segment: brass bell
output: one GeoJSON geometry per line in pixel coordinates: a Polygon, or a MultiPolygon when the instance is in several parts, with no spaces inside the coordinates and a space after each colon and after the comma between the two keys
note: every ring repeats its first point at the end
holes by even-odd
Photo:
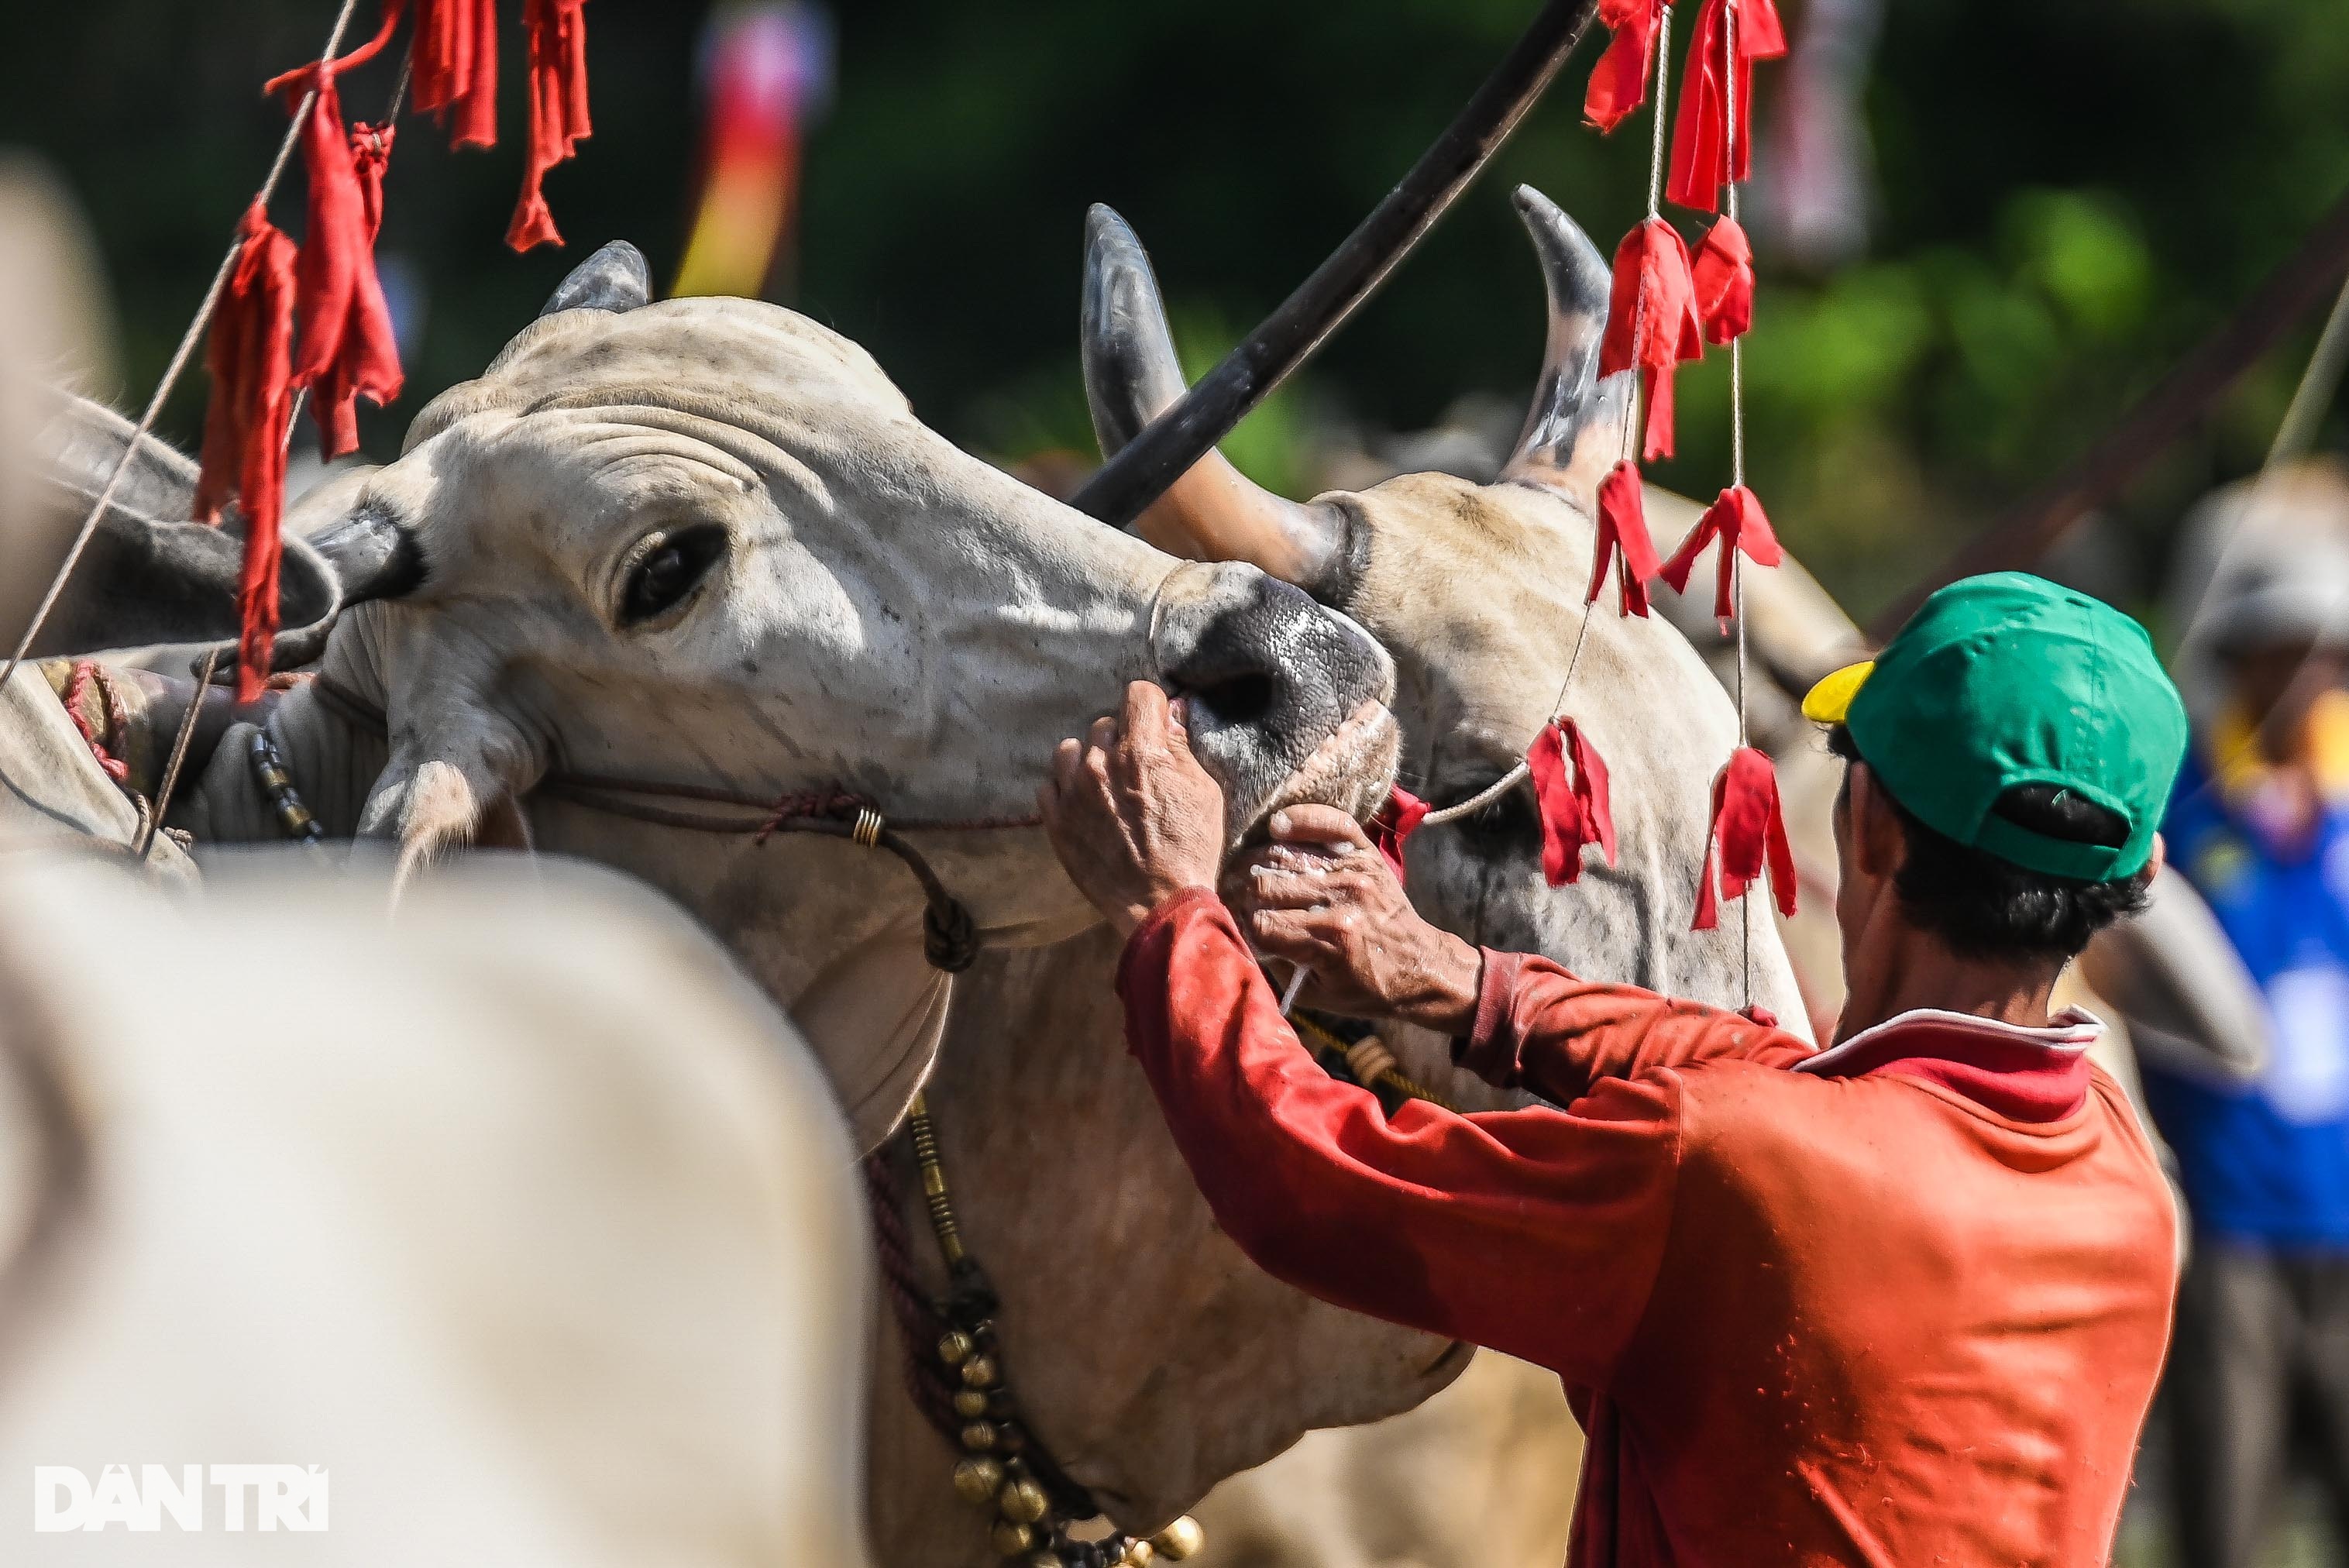
{"type": "Polygon", "coordinates": [[[956,1392],[952,1400],[957,1413],[969,1420],[987,1416],[990,1401],[987,1392],[979,1389],[967,1388],[956,1392]]]}
{"type": "Polygon", "coordinates": [[[1123,1561],[1127,1568],[1147,1568],[1156,1554],[1155,1549],[1148,1540],[1136,1538],[1129,1540],[1123,1553],[1123,1561]]]}
{"type": "Polygon", "coordinates": [[[1011,1480],[1003,1490],[996,1501],[1003,1516],[1016,1522],[1032,1523],[1042,1520],[1049,1509],[1049,1498],[1041,1486],[1033,1479],[1021,1477],[1011,1480]]]}
{"type": "Polygon", "coordinates": [[[953,1485],[958,1496],[976,1506],[992,1501],[1005,1479],[1004,1466],[998,1460],[988,1456],[967,1457],[957,1463],[953,1472],[953,1485]]]}
{"type": "Polygon", "coordinates": [[[964,1382],[968,1387],[982,1389],[992,1387],[999,1380],[999,1369],[993,1357],[983,1354],[970,1356],[960,1363],[961,1374],[964,1382]]]}
{"type": "Polygon", "coordinates": [[[951,1330],[943,1336],[938,1343],[937,1353],[941,1361],[950,1366],[958,1365],[970,1357],[976,1348],[975,1340],[967,1333],[960,1330],[951,1330]]]}
{"type": "Polygon", "coordinates": [[[1204,1532],[1195,1520],[1186,1514],[1179,1517],[1151,1539],[1150,1544],[1161,1554],[1173,1561],[1178,1562],[1195,1554],[1204,1546],[1204,1532]]]}
{"type": "Polygon", "coordinates": [[[988,1451],[996,1446],[999,1433],[992,1423],[982,1420],[969,1423],[962,1429],[961,1440],[967,1449],[978,1452],[988,1451]]]}
{"type": "Polygon", "coordinates": [[[990,1535],[990,1542],[999,1555],[1010,1556],[1025,1553],[1033,1544],[1034,1535],[1029,1525],[1011,1520],[999,1518],[993,1526],[990,1535]]]}

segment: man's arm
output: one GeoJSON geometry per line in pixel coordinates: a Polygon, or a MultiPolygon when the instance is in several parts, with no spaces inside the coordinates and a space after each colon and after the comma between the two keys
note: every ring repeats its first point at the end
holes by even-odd
{"type": "Polygon", "coordinates": [[[1578,1385],[1602,1387],[1644,1311],[1669,1229],[1678,1161],[1677,1086],[1666,1079],[1609,1084],[1566,1113],[1545,1109],[1461,1116],[1413,1100],[1390,1121],[1371,1094],[1328,1076],[1299,1043],[1226,910],[1197,888],[1165,903],[1136,929],[1119,968],[1129,1045],[1149,1078],[1176,1142],[1222,1228],[1267,1272],[1327,1301],[1545,1364],[1578,1385]]]}
{"type": "Polygon", "coordinates": [[[1736,1057],[1790,1066],[1812,1047],[1765,1021],[1625,985],[1585,982],[1544,957],[1476,949],[1420,918],[1387,864],[1351,818],[1326,807],[1299,807],[1275,815],[1272,844],[1255,852],[1224,881],[1225,896],[1258,949],[1311,971],[1310,999],[1341,1012],[1406,1019],[1455,1037],[1458,1063],[1502,1088],[1525,1087],[1562,1106],[1582,1097],[1595,1083],[1710,1058],[1736,1057]]]}
{"type": "Polygon", "coordinates": [[[1811,1045],[1777,1028],[1765,1011],[1750,1016],[1689,1001],[1669,998],[1635,986],[1587,982],[1542,956],[1485,950],[1477,998],[1470,1027],[1454,1037],[1454,1061],[1500,1088],[1524,1088],[1560,1106],[1571,1104],[1605,1078],[1629,1078],[1656,1069],[1727,1057],[1788,1068],[1813,1053],[1811,1045]]]}

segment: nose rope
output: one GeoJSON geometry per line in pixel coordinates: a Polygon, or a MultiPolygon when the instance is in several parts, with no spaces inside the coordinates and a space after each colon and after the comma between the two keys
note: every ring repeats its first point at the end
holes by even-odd
{"type": "MultiPolygon", "coordinates": [[[[925,955],[931,965],[950,975],[968,969],[978,953],[975,920],[903,831],[971,831],[1034,827],[1042,820],[1037,814],[995,819],[898,819],[894,828],[873,801],[837,789],[761,796],[715,787],[557,769],[539,780],[538,791],[609,815],[691,831],[749,836],[757,848],[778,833],[811,833],[847,840],[859,847],[883,850],[900,861],[919,884],[926,905],[923,918],[925,955]],[[707,805],[730,810],[707,812],[690,808],[707,805]]],[[[317,695],[347,720],[380,731],[388,730],[388,717],[380,707],[322,674],[311,685],[317,695]]]]}

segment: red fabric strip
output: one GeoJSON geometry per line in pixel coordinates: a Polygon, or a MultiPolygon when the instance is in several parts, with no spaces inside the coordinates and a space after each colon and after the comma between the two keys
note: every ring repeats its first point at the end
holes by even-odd
{"type": "Polygon", "coordinates": [[[1723,33],[1731,0],[1703,0],[1692,33],[1675,126],[1667,197],[1676,203],[1706,211],[1716,211],[1722,185],[1750,177],[1751,153],[1752,67],[1754,60],[1777,57],[1786,53],[1783,29],[1772,0],[1735,0],[1736,125],[1731,123],[1727,81],[1729,41],[1723,33]]]}
{"type": "Polygon", "coordinates": [[[1613,32],[1610,43],[1594,69],[1586,92],[1585,114],[1587,121],[1603,132],[1610,132],[1646,99],[1663,0],[1599,0],[1596,18],[1613,32]]]}
{"type": "Polygon", "coordinates": [[[1692,268],[1693,298],[1706,340],[1718,345],[1727,343],[1749,331],[1753,315],[1754,283],[1753,254],[1747,235],[1734,220],[1723,216],[1714,223],[1697,251],[1692,268]]]}
{"type": "Polygon", "coordinates": [[[1593,568],[1585,603],[1595,603],[1604,585],[1611,563],[1616,566],[1620,585],[1620,614],[1648,616],[1651,606],[1646,585],[1661,569],[1644,518],[1641,479],[1638,468],[1628,459],[1619,460],[1602,481],[1599,492],[1599,522],[1594,547],[1593,568]]]}
{"type": "Polygon", "coordinates": [[[1795,913],[1796,886],[1791,850],[1783,822],[1774,768],[1767,755],[1749,746],[1736,749],[1714,782],[1713,823],[1708,837],[1692,929],[1708,931],[1717,926],[1716,877],[1721,898],[1739,898],[1767,872],[1781,912],[1789,917],[1795,913]]]}
{"type": "Polygon", "coordinates": [[[1603,377],[1638,366],[1644,372],[1648,400],[1642,456],[1650,460],[1673,453],[1673,373],[1677,364],[1702,358],[1702,328],[1696,311],[1689,256],[1684,242],[1671,224],[1658,217],[1642,222],[1623,238],[1614,258],[1609,316],[1600,347],[1599,374],[1603,377]]]}
{"type": "Polygon", "coordinates": [[[1745,486],[1725,488],[1670,559],[1661,567],[1661,575],[1678,592],[1685,592],[1698,555],[1710,543],[1717,542],[1715,616],[1725,623],[1733,617],[1734,556],[1741,552],[1760,566],[1780,565],[1785,555],[1757,497],[1745,486]]]}
{"type": "Polygon", "coordinates": [[[404,381],[388,312],[374,264],[373,249],[380,214],[380,181],[389,143],[383,134],[367,130],[367,175],[343,123],[336,77],[339,65],[278,78],[290,98],[315,86],[316,93],[300,135],[307,180],[307,211],[297,271],[299,351],[294,368],[294,386],[309,388],[325,457],[335,458],[357,449],[355,401],[361,394],[380,407],[397,397],[404,381]]]}
{"type": "Polygon", "coordinates": [[[1371,820],[1371,829],[1373,842],[1401,884],[1406,880],[1404,854],[1409,839],[1417,831],[1430,810],[1429,804],[1396,785],[1392,788],[1389,800],[1371,820]]]}
{"type": "Polygon", "coordinates": [[[494,146],[496,139],[496,79],[498,58],[494,0],[419,0],[416,27],[410,45],[413,94],[418,108],[430,112],[448,131],[451,148],[494,146]]]}
{"type": "Polygon", "coordinates": [[[1586,846],[1597,843],[1609,865],[1616,862],[1616,843],[1607,769],[1596,748],[1573,720],[1554,717],[1537,738],[1527,755],[1529,773],[1537,793],[1543,843],[1543,870],[1547,885],[1556,887],[1578,881],[1581,869],[1581,851],[1586,846]]]}
{"type": "Polygon", "coordinates": [[[238,699],[247,703],[258,697],[267,678],[278,619],[279,531],[285,477],[285,438],[289,410],[296,259],[295,244],[274,227],[257,201],[242,220],[240,251],[212,321],[205,358],[212,381],[195,504],[197,520],[216,522],[230,494],[237,496],[245,523],[240,592],[238,699]]]}
{"type": "Polygon", "coordinates": [[[523,15],[529,50],[530,110],[528,148],[523,187],[505,239],[512,249],[523,252],[543,242],[563,243],[541,190],[545,171],[574,155],[576,141],[590,136],[583,0],[525,0],[523,15]]]}

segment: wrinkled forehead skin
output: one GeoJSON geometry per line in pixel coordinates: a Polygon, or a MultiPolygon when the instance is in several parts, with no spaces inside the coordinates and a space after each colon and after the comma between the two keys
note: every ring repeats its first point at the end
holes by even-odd
{"type": "Polygon", "coordinates": [[[540,319],[517,336],[482,376],[436,398],[415,421],[404,456],[372,482],[361,504],[381,506],[414,530],[426,563],[424,586],[393,614],[421,613],[433,622],[405,684],[419,725],[434,706],[463,697],[509,714],[538,765],[780,788],[843,785],[906,815],[1025,813],[1050,743],[1143,674],[1151,603],[1174,562],[1029,490],[928,430],[863,349],[802,316],[756,301],[693,298],[619,313],[572,309],[540,319]],[[709,523],[727,530],[729,551],[683,615],[630,628],[616,614],[630,554],[653,533],[709,523]]]}

